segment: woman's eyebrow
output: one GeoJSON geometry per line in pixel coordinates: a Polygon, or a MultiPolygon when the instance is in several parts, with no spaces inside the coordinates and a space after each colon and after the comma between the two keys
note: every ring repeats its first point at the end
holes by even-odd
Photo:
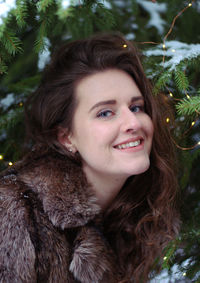
{"type": "Polygon", "coordinates": [[[131,98],[131,102],[135,102],[139,100],[145,101],[144,100],[143,96],[135,96],[131,98]]]}
{"type": "MultiPolygon", "coordinates": [[[[104,101],[101,101],[92,106],[92,108],[88,111],[90,112],[95,108],[96,108],[103,105],[113,105],[117,103],[116,100],[108,100],[104,101]]],[[[145,99],[141,96],[135,96],[131,98],[131,103],[134,102],[138,101],[139,100],[143,100],[145,99]]]]}
{"type": "Polygon", "coordinates": [[[92,108],[88,111],[91,112],[94,108],[104,105],[112,105],[116,104],[116,100],[107,100],[105,101],[101,101],[92,106],[92,108]]]}

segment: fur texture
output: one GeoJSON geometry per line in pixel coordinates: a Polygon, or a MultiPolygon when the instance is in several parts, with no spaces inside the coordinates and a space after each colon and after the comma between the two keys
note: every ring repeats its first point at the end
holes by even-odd
{"type": "Polygon", "coordinates": [[[0,180],[0,282],[5,283],[30,283],[34,282],[69,283],[78,282],[91,283],[106,282],[110,283],[119,282],[120,278],[115,256],[108,243],[104,237],[100,228],[95,223],[95,219],[100,218],[100,207],[96,204],[96,199],[82,171],[80,166],[74,163],[67,158],[53,151],[37,150],[32,152],[21,161],[14,166],[3,173],[0,180]]]}

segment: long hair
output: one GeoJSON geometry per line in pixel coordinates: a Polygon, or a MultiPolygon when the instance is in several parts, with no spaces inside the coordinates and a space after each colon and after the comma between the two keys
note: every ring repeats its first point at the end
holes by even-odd
{"type": "Polygon", "coordinates": [[[36,143],[45,144],[50,147],[76,161],[81,158],[71,154],[58,142],[57,135],[59,126],[65,128],[70,132],[72,128],[74,114],[76,109],[76,86],[80,80],[92,74],[110,69],[117,69],[125,71],[132,77],[144,97],[146,113],[151,117],[154,127],[154,134],[150,159],[150,167],[145,173],[129,178],[112,204],[106,211],[104,217],[104,229],[108,239],[118,255],[124,279],[130,282],[144,282],[148,280],[148,276],[156,257],[160,256],[164,247],[174,236],[177,232],[177,218],[174,206],[177,189],[175,170],[175,157],[174,148],[169,129],[165,120],[168,109],[162,96],[153,96],[151,84],[144,73],[139,54],[135,46],[124,38],[118,31],[114,33],[100,33],[86,39],[78,40],[65,44],[55,54],[46,69],[40,85],[34,94],[28,101],[26,108],[26,115],[27,129],[30,136],[36,143]]]}

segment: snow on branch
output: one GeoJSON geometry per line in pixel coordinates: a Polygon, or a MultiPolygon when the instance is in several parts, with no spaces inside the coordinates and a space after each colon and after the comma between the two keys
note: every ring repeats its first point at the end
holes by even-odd
{"type": "Polygon", "coordinates": [[[150,15],[150,19],[147,25],[147,27],[155,27],[158,31],[159,34],[163,34],[164,30],[165,21],[161,18],[160,13],[164,13],[167,12],[167,7],[166,3],[154,3],[149,1],[143,0],[137,0],[137,3],[143,7],[143,9],[147,11],[150,15]]]}
{"type": "Polygon", "coordinates": [[[188,44],[183,42],[172,40],[174,41],[169,41],[165,42],[165,49],[163,49],[163,44],[158,45],[158,46],[148,50],[143,53],[148,57],[153,56],[162,56],[165,58],[165,62],[161,64],[170,71],[172,71],[176,69],[177,65],[179,65],[183,60],[197,58],[195,57],[200,56],[200,44],[188,44]]]}
{"type": "Polygon", "coordinates": [[[7,17],[9,11],[12,9],[16,8],[16,1],[14,0],[6,0],[4,1],[0,1],[0,25],[3,24],[3,19],[7,17]]]}

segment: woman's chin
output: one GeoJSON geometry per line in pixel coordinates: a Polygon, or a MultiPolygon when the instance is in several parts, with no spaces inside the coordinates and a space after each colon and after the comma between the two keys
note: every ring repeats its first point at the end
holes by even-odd
{"type": "Polygon", "coordinates": [[[130,170],[129,176],[142,174],[143,173],[147,171],[149,169],[150,165],[150,161],[149,159],[147,160],[140,165],[138,163],[138,166],[132,170],[130,170]]]}

